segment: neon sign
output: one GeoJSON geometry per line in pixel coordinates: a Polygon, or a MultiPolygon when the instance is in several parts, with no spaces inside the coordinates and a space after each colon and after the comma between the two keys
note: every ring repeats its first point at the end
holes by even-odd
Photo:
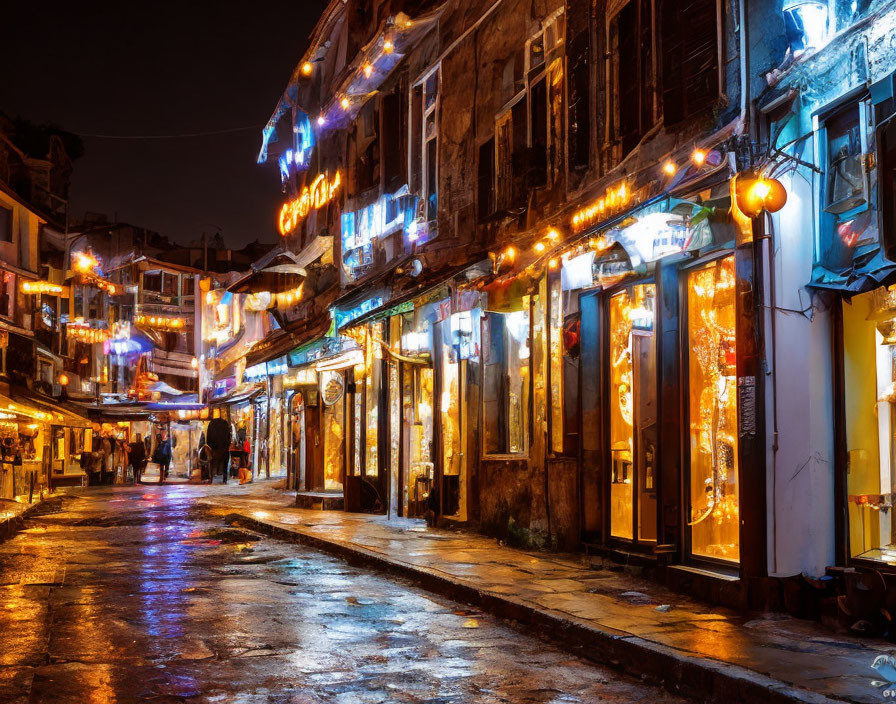
{"type": "Polygon", "coordinates": [[[303,188],[301,194],[296,198],[284,204],[280,210],[278,224],[281,235],[285,236],[294,231],[302,219],[306,217],[312,208],[319,209],[331,201],[341,184],[341,176],[338,170],[330,181],[325,174],[318,175],[310,185],[303,188]]]}

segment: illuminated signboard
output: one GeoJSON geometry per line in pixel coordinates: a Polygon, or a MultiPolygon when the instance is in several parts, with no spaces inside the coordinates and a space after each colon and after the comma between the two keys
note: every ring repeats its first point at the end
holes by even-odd
{"type": "Polygon", "coordinates": [[[279,213],[278,224],[280,233],[285,236],[294,231],[298,225],[308,214],[312,208],[319,209],[331,201],[341,185],[341,177],[338,170],[331,180],[324,174],[318,175],[310,185],[303,188],[301,194],[296,198],[284,204],[279,213]]]}

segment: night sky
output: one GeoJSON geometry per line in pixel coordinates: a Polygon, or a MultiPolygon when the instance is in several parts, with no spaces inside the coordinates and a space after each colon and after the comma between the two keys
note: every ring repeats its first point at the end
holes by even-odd
{"type": "Polygon", "coordinates": [[[76,218],[88,210],[154,230],[184,243],[219,229],[228,245],[238,247],[253,240],[276,242],[275,214],[281,200],[276,164],[256,165],[262,127],[272,113],[316,21],[326,5],[325,0],[271,0],[240,3],[182,2],[20,2],[5,4],[0,51],[0,111],[40,122],[52,122],[81,135],[171,135],[252,127],[232,134],[176,139],[125,140],[84,137],[86,154],[75,163],[71,209],[76,218]]]}

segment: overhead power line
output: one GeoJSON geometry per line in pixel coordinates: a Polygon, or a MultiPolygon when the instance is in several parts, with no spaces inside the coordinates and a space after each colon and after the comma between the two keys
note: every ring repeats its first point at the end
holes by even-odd
{"type": "Polygon", "coordinates": [[[114,135],[96,134],[78,133],[80,137],[87,138],[125,140],[147,140],[170,139],[179,139],[212,136],[239,132],[253,130],[261,130],[264,125],[251,125],[247,126],[227,129],[201,132],[174,134],[140,135],[114,135]]]}

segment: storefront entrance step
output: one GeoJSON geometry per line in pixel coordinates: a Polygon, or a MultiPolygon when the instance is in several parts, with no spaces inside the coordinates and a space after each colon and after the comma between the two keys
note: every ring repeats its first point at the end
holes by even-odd
{"type": "Polygon", "coordinates": [[[344,496],[342,492],[297,492],[296,497],[296,507],[315,510],[336,511],[340,511],[344,510],[344,496]]]}

